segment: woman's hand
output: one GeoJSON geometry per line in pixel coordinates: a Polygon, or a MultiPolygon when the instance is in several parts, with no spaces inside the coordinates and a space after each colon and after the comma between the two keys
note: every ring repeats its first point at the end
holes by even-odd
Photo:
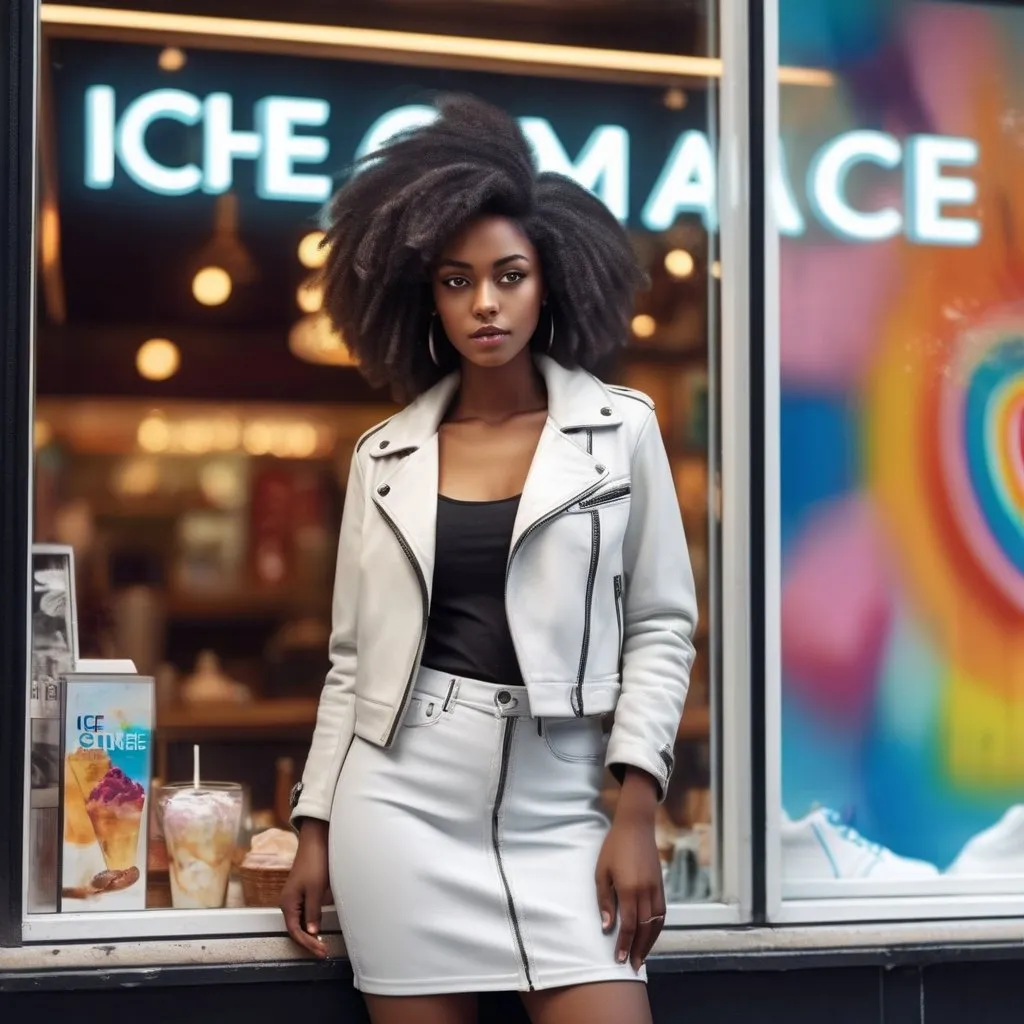
{"type": "Polygon", "coordinates": [[[598,859],[596,881],[599,907],[605,932],[614,928],[617,908],[620,927],[616,947],[616,959],[623,964],[628,958],[636,972],[643,965],[664,925],[665,905],[662,870],[655,840],[655,815],[657,804],[657,783],[648,773],[630,767],[626,772],[613,823],[598,859]]]}
{"type": "Polygon", "coordinates": [[[288,933],[294,941],[318,958],[326,958],[326,951],[319,933],[323,900],[328,888],[328,822],[306,818],[301,825],[298,851],[288,879],[282,891],[280,903],[288,933]]]}

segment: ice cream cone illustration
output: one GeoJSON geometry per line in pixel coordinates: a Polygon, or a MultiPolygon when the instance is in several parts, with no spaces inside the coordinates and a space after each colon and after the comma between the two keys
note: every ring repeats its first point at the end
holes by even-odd
{"type": "Polygon", "coordinates": [[[65,840],[82,847],[96,842],[96,835],[86,808],[86,796],[92,792],[111,768],[111,759],[105,751],[94,749],[77,749],[67,755],[64,786],[66,807],[65,812],[65,840]]]}
{"type": "Polygon", "coordinates": [[[144,789],[117,768],[111,768],[92,790],[86,803],[86,809],[108,869],[113,870],[125,870],[137,865],[138,845],[145,799],[144,789]]]}

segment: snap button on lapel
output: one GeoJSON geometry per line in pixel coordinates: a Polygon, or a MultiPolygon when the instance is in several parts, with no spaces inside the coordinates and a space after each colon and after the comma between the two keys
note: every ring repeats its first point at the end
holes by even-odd
{"type": "Polygon", "coordinates": [[[601,464],[597,464],[595,467],[596,472],[599,474],[603,474],[605,471],[605,466],[601,464]]]}
{"type": "Polygon", "coordinates": [[[387,496],[390,491],[390,485],[384,484],[378,488],[377,494],[382,497],[387,496]]]}
{"type": "Polygon", "coordinates": [[[600,411],[602,416],[608,417],[612,415],[612,409],[609,407],[603,407],[600,411]]]}
{"type": "Polygon", "coordinates": [[[379,445],[379,449],[383,450],[388,448],[390,443],[387,439],[380,441],[379,445]]]}

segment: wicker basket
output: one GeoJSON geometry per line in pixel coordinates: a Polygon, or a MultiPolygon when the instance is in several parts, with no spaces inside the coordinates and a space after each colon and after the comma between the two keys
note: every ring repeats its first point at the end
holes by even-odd
{"type": "Polygon", "coordinates": [[[279,906],[281,891],[290,873],[289,869],[267,869],[241,867],[241,875],[245,905],[251,907],[275,908],[279,906]]]}

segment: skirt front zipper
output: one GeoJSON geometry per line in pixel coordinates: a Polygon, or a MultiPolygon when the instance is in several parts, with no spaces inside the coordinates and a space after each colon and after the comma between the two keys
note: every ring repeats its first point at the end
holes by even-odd
{"type": "Polygon", "coordinates": [[[504,723],[504,731],[498,781],[492,818],[492,844],[506,901],[509,918],[520,958],[529,988],[532,992],[534,986],[527,953],[511,889],[502,860],[500,836],[500,814],[508,777],[510,755],[517,719],[507,718],[504,723]]]}

